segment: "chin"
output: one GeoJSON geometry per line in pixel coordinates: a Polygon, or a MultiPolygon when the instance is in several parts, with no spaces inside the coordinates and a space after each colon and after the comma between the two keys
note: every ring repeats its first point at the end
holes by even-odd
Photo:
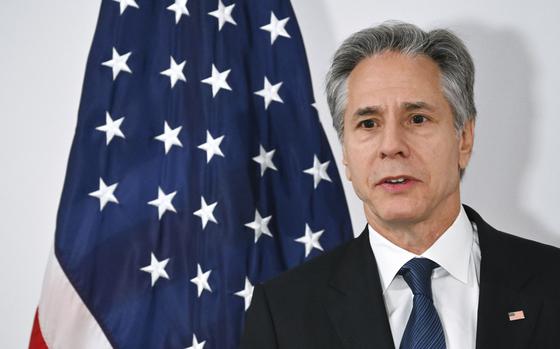
{"type": "Polygon", "coordinates": [[[387,203],[387,202],[377,206],[371,210],[377,217],[380,220],[389,223],[397,224],[400,223],[409,223],[418,221],[422,215],[423,211],[421,207],[407,202],[397,202],[387,203]]]}
{"type": "Polygon", "coordinates": [[[415,212],[401,210],[397,211],[393,211],[385,212],[380,216],[381,219],[386,222],[390,222],[394,224],[403,223],[410,223],[418,221],[419,215],[415,212]]]}

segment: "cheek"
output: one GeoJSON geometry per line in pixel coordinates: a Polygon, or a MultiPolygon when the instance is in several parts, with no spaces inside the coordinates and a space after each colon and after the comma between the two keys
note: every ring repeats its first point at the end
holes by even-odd
{"type": "Polygon", "coordinates": [[[456,138],[446,139],[439,142],[432,148],[429,154],[429,161],[433,166],[432,170],[433,174],[439,178],[437,182],[444,183],[452,182],[451,181],[456,174],[458,177],[459,155],[458,141],[456,138]]]}
{"type": "Polygon", "coordinates": [[[346,168],[347,175],[354,185],[363,186],[368,185],[368,179],[371,178],[374,171],[374,156],[373,148],[366,146],[368,145],[361,144],[360,146],[348,147],[345,154],[345,159],[347,163],[346,168]]]}
{"type": "Polygon", "coordinates": [[[448,181],[458,168],[459,154],[457,139],[452,136],[446,137],[432,137],[431,139],[421,138],[411,139],[409,144],[411,153],[409,158],[410,164],[414,173],[431,186],[439,186],[448,181]]]}

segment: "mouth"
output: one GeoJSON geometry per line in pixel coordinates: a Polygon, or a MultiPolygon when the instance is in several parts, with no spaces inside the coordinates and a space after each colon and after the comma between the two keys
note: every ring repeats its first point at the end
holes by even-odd
{"type": "Polygon", "coordinates": [[[391,192],[396,192],[405,190],[411,188],[415,182],[419,181],[415,178],[410,176],[402,175],[386,177],[377,182],[376,186],[380,186],[387,190],[391,192]]]}
{"type": "Polygon", "coordinates": [[[376,185],[389,184],[397,185],[400,184],[404,184],[410,181],[417,181],[417,179],[413,177],[404,175],[398,175],[400,176],[396,176],[386,177],[380,180],[376,185]]]}

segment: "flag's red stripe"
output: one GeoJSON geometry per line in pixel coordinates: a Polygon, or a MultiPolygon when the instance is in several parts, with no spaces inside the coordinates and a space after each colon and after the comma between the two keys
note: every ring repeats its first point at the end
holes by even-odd
{"type": "Polygon", "coordinates": [[[38,315],[38,311],[37,309],[35,316],[32,331],[29,345],[29,349],[48,349],[48,347],[42,335],[39,323],[38,315]]]}

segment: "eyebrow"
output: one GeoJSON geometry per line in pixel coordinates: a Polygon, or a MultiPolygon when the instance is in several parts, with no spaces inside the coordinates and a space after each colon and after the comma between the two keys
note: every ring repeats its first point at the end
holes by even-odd
{"type": "Polygon", "coordinates": [[[381,107],[377,106],[365,106],[367,107],[358,108],[354,114],[353,117],[358,117],[370,115],[377,115],[381,114],[381,107]]]}
{"type": "MultiPolygon", "coordinates": [[[[383,109],[379,106],[373,105],[374,106],[369,106],[358,108],[353,115],[354,118],[358,118],[362,116],[380,115],[383,109]]],[[[423,109],[430,111],[434,111],[434,107],[427,103],[422,101],[417,101],[413,102],[405,102],[400,105],[406,111],[412,111],[416,110],[423,109]]]]}
{"type": "Polygon", "coordinates": [[[430,111],[434,111],[434,107],[427,103],[422,101],[417,101],[415,102],[406,102],[402,104],[402,105],[406,111],[411,111],[421,109],[425,109],[430,111]]]}

